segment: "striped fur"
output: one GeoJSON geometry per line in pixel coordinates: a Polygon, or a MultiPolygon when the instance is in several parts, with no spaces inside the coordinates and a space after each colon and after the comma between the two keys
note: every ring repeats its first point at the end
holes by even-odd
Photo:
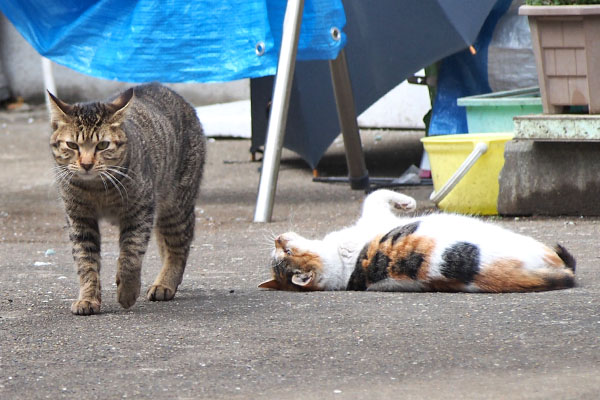
{"type": "Polygon", "coordinates": [[[283,290],[339,290],[513,292],[539,291],[569,288],[575,286],[575,260],[564,247],[557,245],[554,250],[530,237],[523,236],[475,218],[448,214],[434,214],[412,218],[399,218],[392,213],[391,208],[414,209],[414,203],[401,194],[382,189],[366,198],[362,216],[356,225],[328,235],[322,240],[307,240],[293,233],[287,233],[277,237],[272,260],[273,278],[259,287],[283,290]]]}
{"type": "Polygon", "coordinates": [[[119,226],[120,232],[119,242],[120,252],[117,263],[117,299],[124,308],[129,308],[135,303],[140,291],[140,278],[142,262],[154,224],[163,266],[152,286],[146,291],[149,300],[169,300],[173,298],[182,278],[193,236],[195,219],[194,208],[202,175],[205,155],[205,139],[194,109],[176,93],[159,84],[148,84],[129,89],[110,101],[69,105],[50,94],[52,109],[52,132],[50,143],[56,164],[55,170],[58,188],[64,204],[70,228],[70,238],[80,283],[79,299],[70,307],[74,314],[87,315],[99,312],[101,303],[100,272],[100,233],[98,227],[98,219],[105,218],[119,226]]]}

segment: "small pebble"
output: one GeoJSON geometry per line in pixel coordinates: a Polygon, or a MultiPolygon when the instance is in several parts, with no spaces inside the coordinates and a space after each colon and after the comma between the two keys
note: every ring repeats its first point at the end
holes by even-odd
{"type": "Polygon", "coordinates": [[[36,261],[35,263],[34,261],[34,266],[38,267],[40,266],[44,266],[51,265],[51,263],[47,262],[36,261]]]}

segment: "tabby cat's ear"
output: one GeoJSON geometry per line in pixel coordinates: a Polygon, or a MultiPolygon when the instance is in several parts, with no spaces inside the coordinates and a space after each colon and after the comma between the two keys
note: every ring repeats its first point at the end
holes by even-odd
{"type": "Polygon", "coordinates": [[[108,105],[113,113],[113,117],[111,119],[111,123],[120,123],[125,116],[125,112],[130,104],[133,97],[134,91],[132,87],[124,92],[118,97],[110,103],[108,105]]]}
{"type": "Polygon", "coordinates": [[[261,283],[258,287],[261,288],[277,290],[282,290],[280,284],[276,280],[272,279],[261,283]]]}
{"type": "Polygon", "coordinates": [[[314,272],[310,271],[309,272],[303,273],[297,273],[292,276],[292,283],[293,283],[298,286],[304,287],[308,286],[313,282],[314,276],[314,272]]]}
{"type": "Polygon", "coordinates": [[[53,121],[54,120],[59,118],[63,118],[69,114],[73,110],[73,106],[69,104],[64,102],[56,97],[49,91],[47,91],[50,101],[50,107],[53,121]]]}

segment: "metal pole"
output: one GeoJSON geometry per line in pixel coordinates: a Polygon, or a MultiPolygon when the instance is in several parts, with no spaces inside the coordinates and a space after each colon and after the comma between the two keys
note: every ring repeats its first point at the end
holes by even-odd
{"type": "MultiPolygon", "coordinates": [[[[50,91],[53,95],[58,96],[52,70],[52,65],[50,60],[42,56],[41,59],[41,64],[42,68],[43,78],[44,85],[46,90],[50,91]]],[[[44,93],[46,104],[49,114],[51,109],[48,94],[44,93]]]]}
{"type": "Polygon", "coordinates": [[[295,65],[298,42],[303,12],[304,0],[288,0],[284,19],[281,46],[273,93],[272,107],[268,126],[255,212],[254,222],[267,222],[271,220],[282,148],[286,125],[293,76],[295,65]]]}
{"type": "Polygon", "coordinates": [[[360,138],[356,112],[352,89],[346,61],[345,50],[342,49],[335,60],[329,62],[334,92],[338,116],[343,137],[350,184],[352,189],[362,190],[368,188],[369,184],[369,176],[366,168],[363,151],[360,138]]]}

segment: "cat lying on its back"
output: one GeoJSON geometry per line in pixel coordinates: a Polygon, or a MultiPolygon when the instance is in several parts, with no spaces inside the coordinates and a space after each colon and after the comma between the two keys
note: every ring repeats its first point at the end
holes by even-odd
{"type": "Polygon", "coordinates": [[[388,190],[378,190],[365,199],[362,215],[355,225],[326,235],[322,240],[308,240],[290,231],[275,238],[275,248],[272,255],[272,279],[262,283],[258,287],[282,290],[338,290],[520,292],[549,290],[573,287],[575,282],[575,259],[560,245],[552,249],[530,237],[521,235],[475,218],[449,214],[434,214],[417,217],[401,218],[393,214],[391,207],[406,210],[413,210],[416,204],[413,198],[388,190]]]}

